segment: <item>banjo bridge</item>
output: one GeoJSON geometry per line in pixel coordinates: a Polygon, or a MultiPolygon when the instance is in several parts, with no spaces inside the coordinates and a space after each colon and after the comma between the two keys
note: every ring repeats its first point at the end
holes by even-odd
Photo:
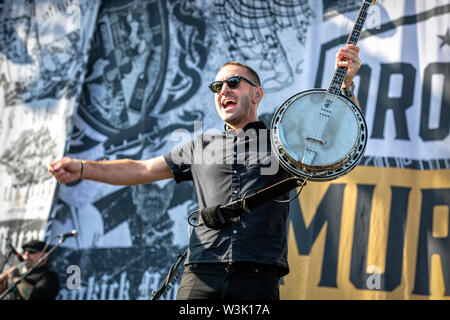
{"type": "Polygon", "coordinates": [[[315,143],[320,143],[318,144],[324,145],[325,143],[325,141],[324,141],[310,137],[306,137],[308,138],[305,138],[305,140],[315,143]]]}

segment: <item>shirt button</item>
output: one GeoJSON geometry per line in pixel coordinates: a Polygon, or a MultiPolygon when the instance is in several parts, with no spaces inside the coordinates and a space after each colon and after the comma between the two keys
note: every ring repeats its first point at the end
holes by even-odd
{"type": "Polygon", "coordinates": [[[239,192],[236,190],[234,190],[233,193],[237,194],[239,192]]]}
{"type": "Polygon", "coordinates": [[[237,172],[237,170],[233,170],[233,173],[236,174],[237,172]]]}
{"type": "Polygon", "coordinates": [[[233,234],[237,234],[237,230],[233,230],[233,234]]]}

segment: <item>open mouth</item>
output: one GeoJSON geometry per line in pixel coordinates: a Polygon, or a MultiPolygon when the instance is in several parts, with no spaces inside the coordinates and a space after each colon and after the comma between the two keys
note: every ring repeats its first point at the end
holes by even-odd
{"type": "Polygon", "coordinates": [[[223,109],[226,109],[224,110],[231,108],[235,106],[237,102],[235,99],[229,98],[224,98],[221,103],[223,109]]]}

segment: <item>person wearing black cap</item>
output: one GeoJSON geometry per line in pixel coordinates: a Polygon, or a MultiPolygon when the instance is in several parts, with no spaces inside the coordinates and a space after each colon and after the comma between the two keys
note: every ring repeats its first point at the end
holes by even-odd
{"type": "MultiPolygon", "coordinates": [[[[59,280],[57,274],[49,269],[47,265],[48,257],[46,257],[36,266],[32,272],[25,277],[21,282],[17,284],[15,289],[10,292],[5,298],[7,300],[54,300],[59,292],[59,280]]],[[[22,247],[24,253],[23,256],[25,266],[29,271],[50,248],[43,241],[33,240],[24,244],[22,247]]],[[[21,275],[17,266],[14,266],[4,273],[0,275],[0,294],[8,289],[8,279],[14,282],[18,281],[22,275],[21,275]]]]}

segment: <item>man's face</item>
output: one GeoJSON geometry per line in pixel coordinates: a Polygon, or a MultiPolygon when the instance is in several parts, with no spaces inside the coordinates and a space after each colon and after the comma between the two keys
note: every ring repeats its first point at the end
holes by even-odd
{"type": "MultiPolygon", "coordinates": [[[[256,111],[257,105],[253,100],[256,88],[247,82],[242,80],[241,79],[239,86],[232,90],[225,81],[223,84],[222,89],[219,93],[215,93],[215,105],[218,113],[222,120],[234,128],[238,127],[242,128],[247,123],[257,120],[256,111]]],[[[215,79],[215,81],[223,81],[235,76],[242,76],[248,79],[249,77],[245,68],[233,65],[227,65],[220,70],[215,79]]]]}
{"type": "MultiPolygon", "coordinates": [[[[44,252],[38,251],[34,249],[30,248],[26,248],[23,255],[22,256],[25,262],[26,262],[26,266],[27,268],[31,268],[44,254],[44,252]]],[[[44,264],[45,264],[46,260],[45,258],[41,263],[40,266],[44,264]]]]}
{"type": "Polygon", "coordinates": [[[156,184],[145,184],[137,185],[133,187],[132,196],[133,202],[136,206],[136,213],[141,216],[142,220],[146,223],[150,223],[153,220],[160,215],[164,214],[167,210],[170,204],[172,198],[173,192],[173,185],[169,184],[162,188],[161,188],[156,184]]]}

